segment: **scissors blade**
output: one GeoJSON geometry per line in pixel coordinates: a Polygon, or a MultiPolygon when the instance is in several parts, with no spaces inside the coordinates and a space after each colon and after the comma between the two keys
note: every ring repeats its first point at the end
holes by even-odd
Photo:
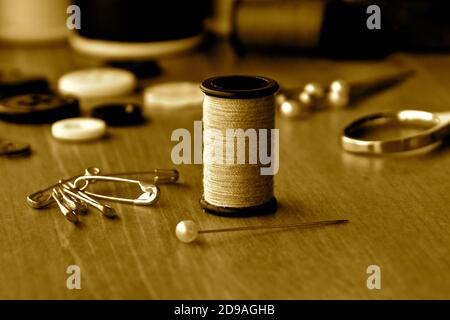
{"type": "Polygon", "coordinates": [[[383,90],[400,83],[408,78],[416,72],[412,70],[407,70],[401,72],[380,77],[376,78],[367,79],[359,81],[349,83],[350,89],[350,98],[353,99],[361,98],[365,96],[373,94],[383,90]]]}

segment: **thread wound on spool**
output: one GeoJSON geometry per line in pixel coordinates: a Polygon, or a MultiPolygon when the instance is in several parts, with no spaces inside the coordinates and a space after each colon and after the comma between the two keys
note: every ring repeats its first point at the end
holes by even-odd
{"type": "Polygon", "coordinates": [[[278,89],[278,83],[268,78],[249,76],[227,76],[207,79],[202,84],[201,88],[206,95],[204,100],[203,111],[204,135],[203,181],[204,193],[201,204],[206,211],[214,214],[234,216],[253,215],[270,213],[276,211],[276,200],[273,194],[273,174],[262,174],[268,163],[262,159],[261,147],[269,149],[273,158],[274,142],[275,108],[274,94],[278,89]]]}

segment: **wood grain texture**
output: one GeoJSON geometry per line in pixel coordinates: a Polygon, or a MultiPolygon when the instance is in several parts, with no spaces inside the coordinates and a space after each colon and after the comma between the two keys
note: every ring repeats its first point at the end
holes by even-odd
{"type": "MultiPolygon", "coordinates": [[[[139,127],[112,129],[108,139],[88,144],[68,144],[55,141],[51,136],[49,125],[17,125],[0,122],[0,137],[31,142],[34,151],[31,157],[18,159],[0,158],[0,298],[39,299],[301,299],[333,299],[450,298],[449,212],[450,198],[450,147],[443,147],[429,154],[409,157],[365,157],[344,153],[339,146],[339,135],[343,127],[355,117],[376,111],[415,108],[442,112],[450,109],[450,56],[397,54],[383,61],[348,62],[306,58],[257,56],[237,57],[226,47],[219,46],[208,51],[160,60],[164,72],[160,77],[147,81],[143,85],[172,80],[200,81],[208,76],[231,73],[261,74],[276,79],[284,86],[301,85],[310,80],[325,82],[337,77],[353,80],[390,72],[403,67],[413,68],[418,71],[414,77],[398,86],[363,101],[350,110],[318,113],[303,121],[276,120],[280,131],[281,162],[275,190],[281,208],[275,215],[252,218],[221,218],[202,213],[198,201],[202,193],[202,168],[198,165],[180,165],[181,183],[175,186],[162,186],[162,198],[155,207],[138,207],[114,204],[121,218],[109,221],[93,211],[84,218],[81,227],[76,227],[64,219],[55,208],[39,211],[29,208],[24,200],[27,194],[94,165],[108,172],[173,167],[170,159],[172,130],[183,127],[192,129],[194,120],[201,120],[200,110],[171,113],[151,113],[151,122],[139,127]],[[269,231],[209,235],[197,243],[188,245],[179,242],[174,235],[174,228],[180,220],[193,219],[206,228],[321,220],[335,218],[351,219],[347,225],[305,230],[269,231]],[[82,290],[66,290],[66,268],[72,264],[80,265],[82,274],[82,290]],[[368,290],[366,268],[373,264],[380,265],[382,273],[382,290],[368,290]]],[[[66,47],[25,49],[0,48],[0,69],[17,67],[27,72],[45,74],[54,81],[66,71],[94,64],[84,58],[77,57],[66,47]]],[[[106,192],[133,192],[116,186],[108,186],[106,192]]]]}

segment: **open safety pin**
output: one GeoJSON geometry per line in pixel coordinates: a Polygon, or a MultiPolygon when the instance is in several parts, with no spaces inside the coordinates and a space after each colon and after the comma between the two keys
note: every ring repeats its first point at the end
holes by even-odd
{"type": "MultiPolygon", "coordinates": [[[[173,183],[177,182],[179,178],[179,174],[177,170],[171,169],[157,169],[150,171],[126,172],[108,174],[109,177],[128,175],[141,175],[154,174],[153,183],[158,184],[173,183]]],[[[27,196],[27,201],[28,205],[34,208],[39,209],[43,208],[54,202],[51,192],[51,190],[59,185],[60,183],[58,183],[43,189],[35,192],[27,196]]],[[[99,175],[101,171],[99,168],[94,167],[90,167],[85,170],[84,175],[87,176],[99,175]]],[[[67,183],[83,175],[77,175],[68,179],[62,180],[61,183],[67,183]]],[[[86,180],[86,184],[81,188],[83,189],[87,188],[87,183],[93,183],[93,180],[89,181],[86,180]]],[[[93,196],[92,192],[90,196],[93,196]]]]}

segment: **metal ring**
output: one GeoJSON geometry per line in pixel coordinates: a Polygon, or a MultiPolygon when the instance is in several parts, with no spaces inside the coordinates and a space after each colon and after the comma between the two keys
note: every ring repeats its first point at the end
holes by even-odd
{"type": "Polygon", "coordinates": [[[401,152],[417,149],[436,143],[444,137],[446,133],[446,124],[443,124],[438,116],[430,112],[411,110],[387,113],[379,113],[363,117],[353,122],[344,129],[341,141],[344,150],[355,153],[378,154],[401,152]],[[374,125],[382,125],[396,120],[400,125],[410,123],[419,122],[422,124],[426,124],[431,127],[426,129],[421,133],[396,139],[378,140],[364,140],[359,138],[357,133],[363,131],[365,126],[374,125]]]}

